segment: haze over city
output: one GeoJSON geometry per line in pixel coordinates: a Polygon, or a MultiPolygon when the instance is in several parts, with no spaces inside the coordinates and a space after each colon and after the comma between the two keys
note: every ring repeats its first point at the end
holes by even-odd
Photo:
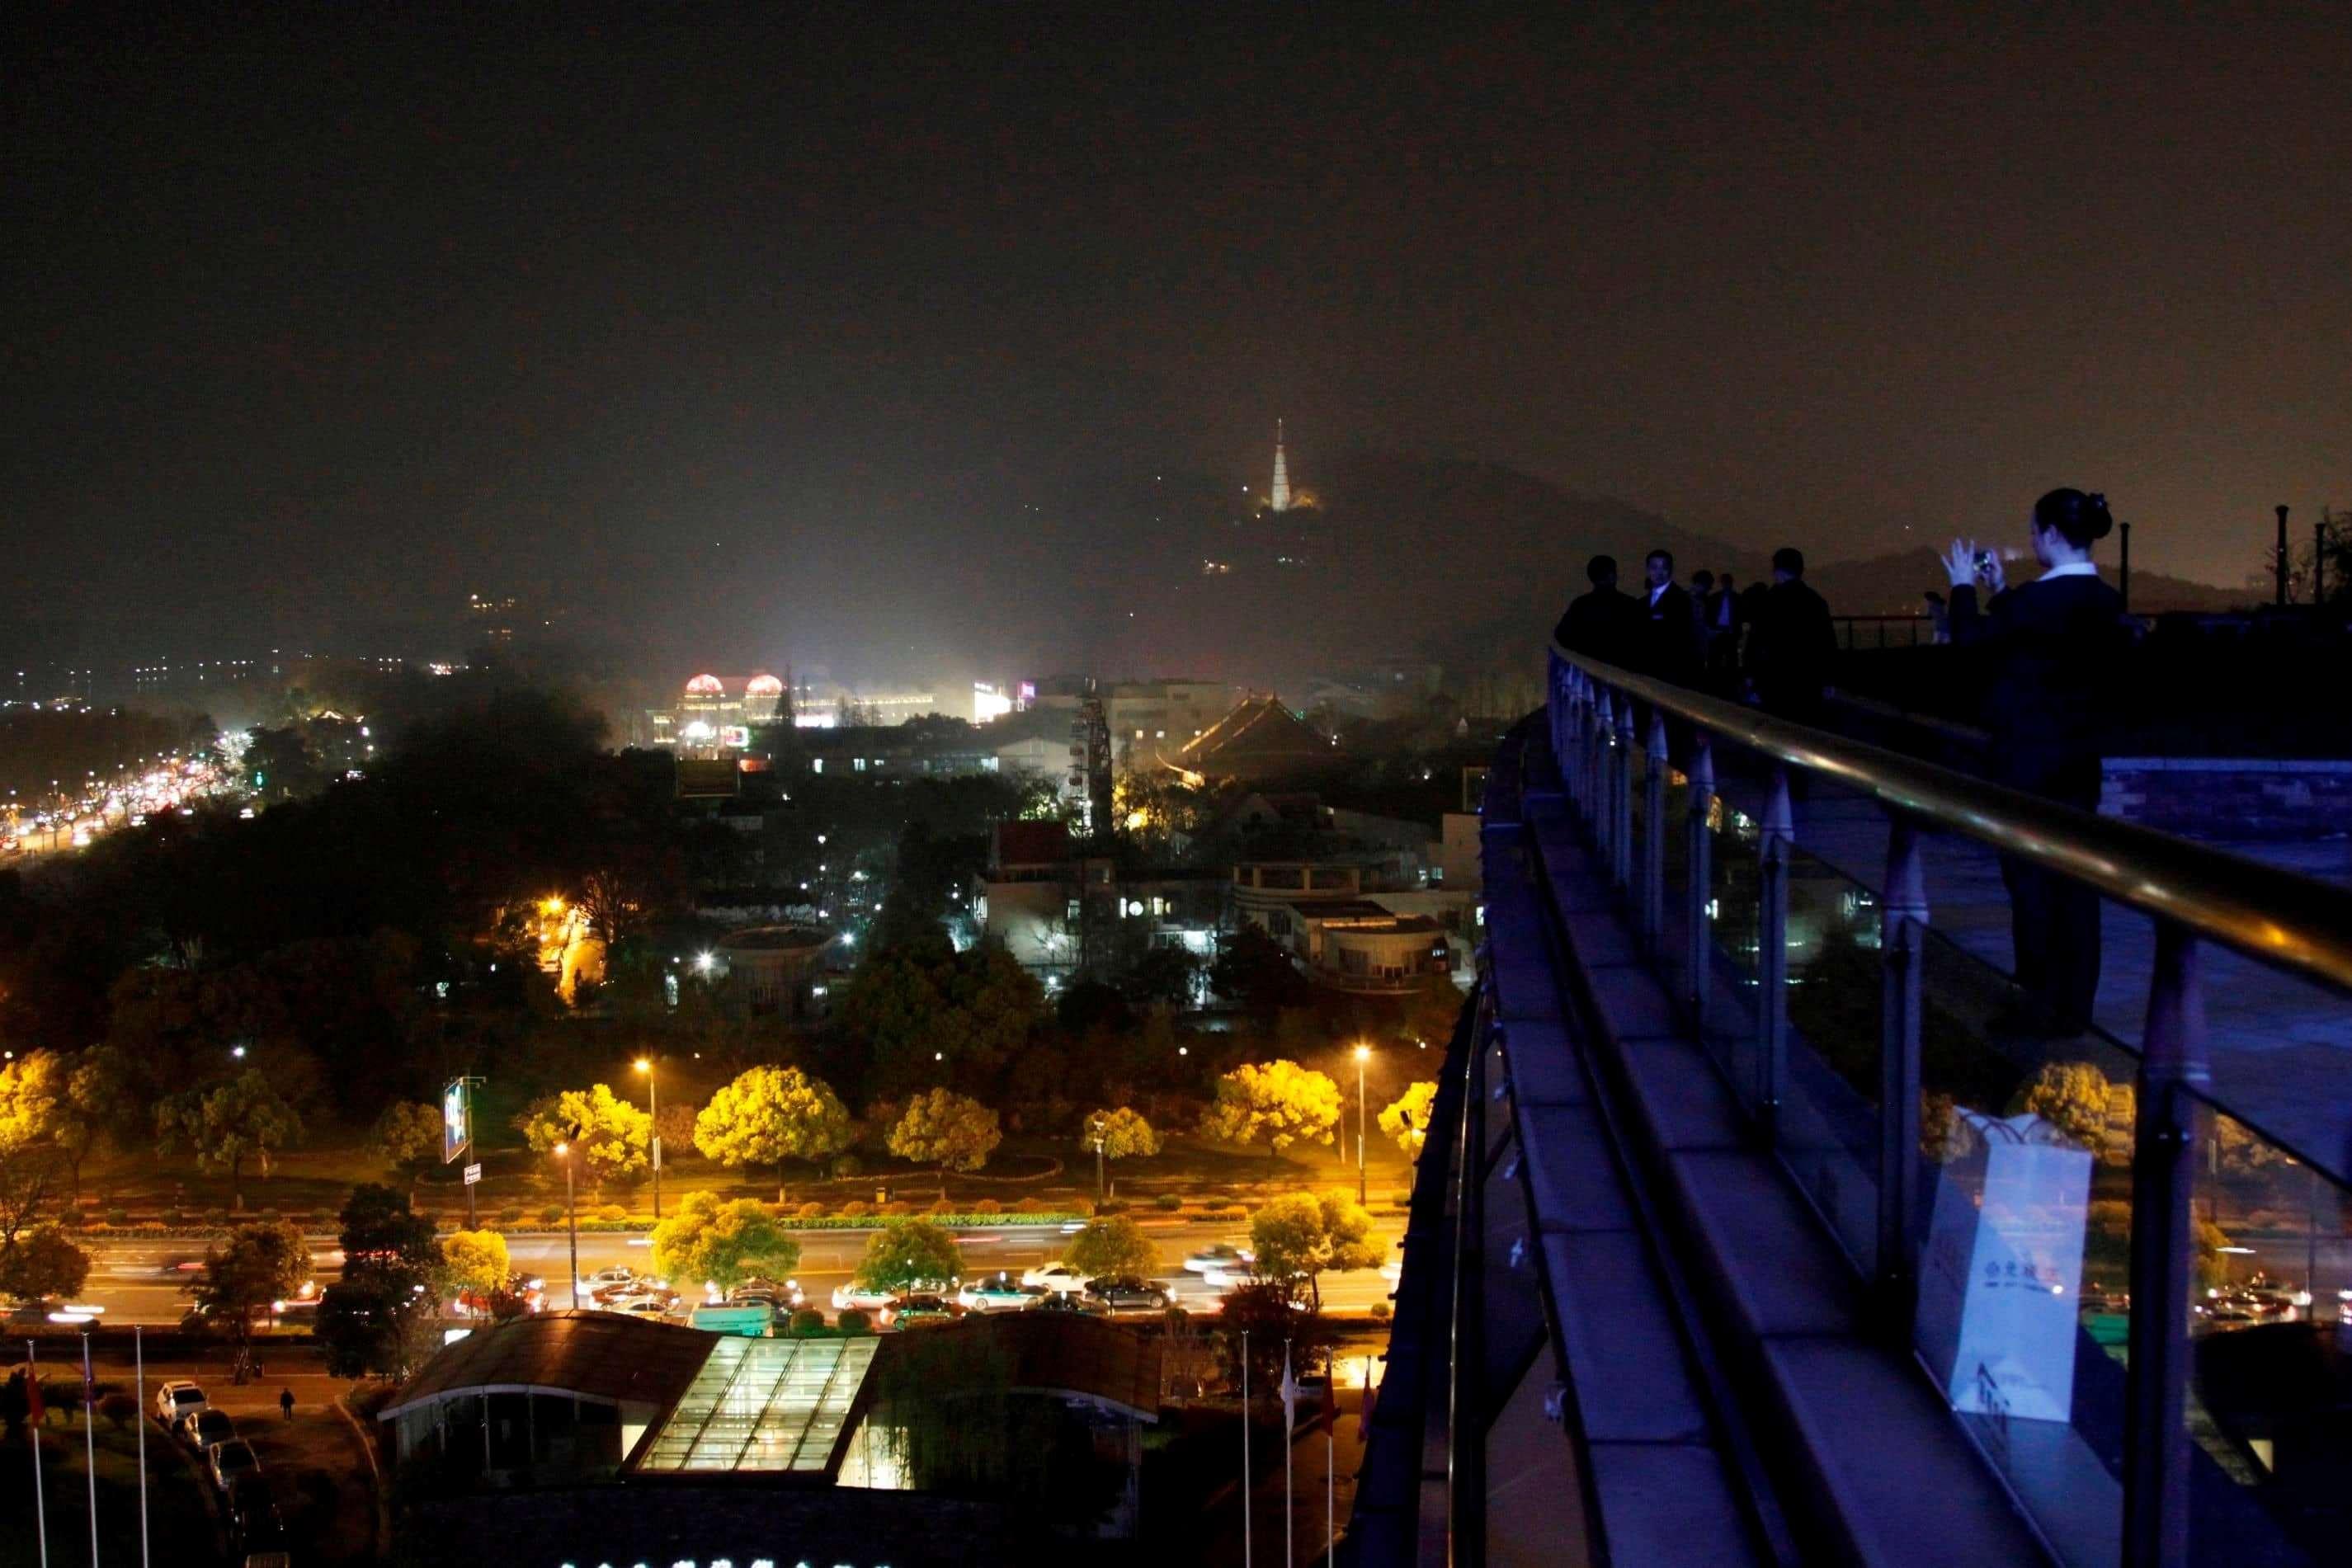
{"type": "MultiPolygon", "coordinates": [[[[1799,538],[1821,559],[1878,556],[1955,531],[1995,532],[2047,486],[2086,475],[2114,494],[2144,568],[2236,589],[2259,564],[2271,505],[2340,505],[2352,397],[2347,77],[2352,37],[2325,5],[2193,16],[2105,7],[1971,10],[1931,22],[1585,8],[1548,17],[1285,12],[570,10],[555,20],[49,15],[19,30],[10,95],[9,257],[5,503],[16,545],[3,603],[14,652],[190,656],[262,640],[416,657],[449,653],[452,607],[477,591],[563,606],[597,637],[676,663],[824,662],[875,678],[1208,656],[1176,635],[1130,649],[1112,624],[1205,553],[1180,536],[1129,549],[1139,483],[1182,479],[1193,528],[1265,485],[1275,420],[1286,419],[1302,485],[1357,455],[1497,463],[1758,551],[1799,538]]],[[[1332,487],[1331,502],[1474,561],[1496,549],[1468,516],[1390,517],[1387,497],[1332,487]]],[[[1475,606],[1436,601],[1416,636],[1474,618],[1475,606]]],[[[1539,565],[1563,601],[1579,566],[1567,551],[1539,565]]]]}

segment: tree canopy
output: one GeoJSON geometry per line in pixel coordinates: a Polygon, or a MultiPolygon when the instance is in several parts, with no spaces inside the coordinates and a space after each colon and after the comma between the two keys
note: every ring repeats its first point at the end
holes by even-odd
{"type": "Polygon", "coordinates": [[[389,1167],[415,1180],[442,1156],[444,1140],[443,1113],[439,1106],[421,1102],[396,1101],[385,1107],[371,1130],[370,1147],[389,1167]]]}
{"type": "Polygon", "coordinates": [[[1250,1233],[1258,1273],[1272,1282],[1304,1282],[1318,1306],[1320,1273],[1375,1267],[1381,1261],[1381,1249],[1373,1239],[1370,1213],[1344,1195],[1292,1193],[1271,1199],[1252,1218],[1250,1233]]]}
{"type": "Polygon", "coordinates": [[[857,1284],[870,1289],[898,1290],[918,1283],[942,1284],[960,1278],[964,1269],[953,1233],[925,1219],[896,1219],[888,1222],[872,1235],[854,1274],[857,1284]]]}
{"type": "Polygon", "coordinates": [[[648,1172],[652,1117],[646,1110],[615,1094],[609,1085],[599,1082],[585,1090],[570,1090],[532,1102],[516,1121],[532,1152],[549,1155],[559,1143],[568,1144],[592,1184],[613,1178],[632,1179],[648,1172]]]}
{"type": "Polygon", "coordinates": [[[201,1170],[227,1172],[231,1180],[234,1207],[243,1207],[241,1179],[246,1160],[256,1159],[266,1181],[272,1152],[300,1145],[304,1131],[302,1119],[262,1071],[248,1067],[225,1081],[167,1099],[157,1107],[159,1145],[165,1154],[184,1147],[194,1153],[201,1170]]]}
{"type": "Polygon", "coordinates": [[[706,1156],[730,1166],[770,1164],[777,1167],[780,1202],[783,1199],[785,1162],[792,1160],[821,1161],[852,1145],[856,1137],[850,1114],[829,1085],[794,1067],[751,1067],[718,1091],[694,1121],[693,1145],[706,1156]]]}
{"type": "Polygon", "coordinates": [[[1093,1219],[1070,1239],[1064,1250],[1065,1260],[1079,1273],[1092,1277],[1149,1276],[1159,1271],[1159,1251],[1135,1219],[1122,1215],[1093,1219]]]}
{"type": "Polygon", "coordinates": [[[241,1347],[248,1343],[254,1321],[268,1315],[275,1302],[294,1293],[310,1267],[309,1250],[298,1228],[287,1222],[263,1222],[241,1226],[224,1242],[207,1249],[204,1269],[187,1284],[186,1291],[206,1321],[232,1335],[241,1347]]]}
{"type": "Polygon", "coordinates": [[[513,1270],[506,1236],[495,1230],[457,1231],[440,1239],[441,1276],[452,1293],[472,1292],[485,1298],[505,1289],[513,1270]]]}
{"type": "Polygon", "coordinates": [[[904,1113],[887,1134],[886,1145],[891,1154],[912,1162],[935,1166],[940,1174],[942,1197],[945,1193],[944,1177],[947,1171],[970,1172],[981,1169],[1002,1139],[997,1113],[978,1102],[944,1089],[933,1089],[910,1099],[904,1113]]]}
{"type": "Polygon", "coordinates": [[[45,1224],[0,1244],[0,1296],[21,1301],[35,1301],[75,1297],[82,1291],[91,1264],[91,1258],[55,1226],[45,1224]]]}
{"type": "Polygon", "coordinates": [[[942,934],[872,953],[859,967],[842,999],[836,1019],[846,1036],[866,1045],[871,1065],[868,1088],[874,1093],[897,1093],[947,1074],[972,1087],[992,1084],[1045,1016],[1040,983],[1002,947],[984,944],[958,954],[942,934]]]}
{"type": "Polygon", "coordinates": [[[725,1291],[751,1277],[786,1275],[797,1267],[802,1249],[766,1207],[751,1199],[725,1201],[707,1190],[690,1193],[672,1214],[655,1228],[651,1237],[652,1261],[657,1273],[680,1284],[707,1282],[725,1291]]]}
{"type": "Polygon", "coordinates": [[[1418,1082],[1409,1086],[1404,1093],[1380,1113],[1377,1124],[1410,1158],[1417,1161],[1425,1142],[1437,1087],[1433,1082],[1418,1082]]]}
{"type": "Polygon", "coordinates": [[[1213,1103],[1201,1119],[1201,1134],[1215,1141],[1244,1145],[1264,1143],[1272,1155],[1302,1140],[1330,1145],[1342,1109],[1338,1085],[1327,1074],[1305,1068],[1288,1058],[1241,1066],[1218,1077],[1213,1103]]]}

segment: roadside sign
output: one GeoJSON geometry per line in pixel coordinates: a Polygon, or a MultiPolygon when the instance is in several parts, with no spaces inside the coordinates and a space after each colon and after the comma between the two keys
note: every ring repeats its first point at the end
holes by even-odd
{"type": "Polygon", "coordinates": [[[482,1167],[478,1162],[465,1166],[463,1172],[463,1183],[469,1186],[476,1184],[480,1180],[482,1167]]]}
{"type": "Polygon", "coordinates": [[[651,1139],[651,1165],[653,1169],[657,1171],[661,1169],[663,1161],[662,1149],[662,1140],[657,1136],[651,1139]]]}

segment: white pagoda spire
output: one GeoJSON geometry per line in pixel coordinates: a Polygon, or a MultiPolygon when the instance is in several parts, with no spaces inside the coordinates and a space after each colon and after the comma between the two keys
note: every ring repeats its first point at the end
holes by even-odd
{"type": "Polygon", "coordinates": [[[1277,438],[1270,495],[1270,509],[1276,512],[1287,511],[1291,505],[1291,492],[1287,476],[1282,421],[1277,419],[1277,438]]]}

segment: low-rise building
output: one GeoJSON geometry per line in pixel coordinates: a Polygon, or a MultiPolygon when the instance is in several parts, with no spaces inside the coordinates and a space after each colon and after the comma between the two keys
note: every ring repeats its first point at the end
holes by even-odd
{"type": "Polygon", "coordinates": [[[1114,855],[1079,855],[1063,823],[1024,821],[998,824],[992,837],[991,861],[974,887],[974,907],[984,939],[997,941],[1019,962],[1051,985],[1084,971],[1115,969],[1151,946],[1177,946],[1205,956],[1230,919],[1227,878],[1213,869],[1138,867],[1114,855]]]}

